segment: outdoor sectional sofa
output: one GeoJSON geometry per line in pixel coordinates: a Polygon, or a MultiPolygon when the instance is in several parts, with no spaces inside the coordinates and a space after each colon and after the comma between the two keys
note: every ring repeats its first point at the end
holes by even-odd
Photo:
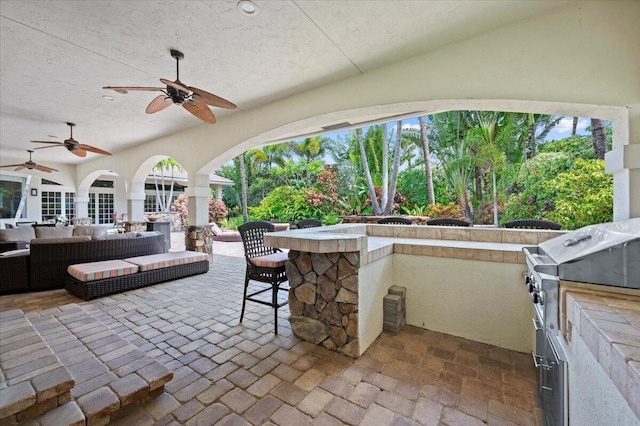
{"type": "MultiPolygon", "coordinates": [[[[64,288],[68,266],[73,264],[126,258],[154,254],[165,253],[164,235],[158,232],[147,232],[104,235],[80,235],[57,238],[43,238],[25,239],[29,244],[29,250],[18,250],[8,255],[4,253],[0,254],[0,294],[6,294],[19,292],[36,291],[64,288]]],[[[24,240],[13,242],[17,246],[24,246],[24,240]]],[[[11,238],[10,233],[3,233],[1,237],[5,239],[11,238]]],[[[11,244],[4,245],[14,248],[11,244]]]]}
{"type": "Polygon", "coordinates": [[[120,260],[114,260],[76,264],[69,266],[65,287],[67,291],[85,300],[151,285],[192,275],[206,273],[209,268],[209,258],[207,254],[188,251],[183,251],[127,258],[120,260]]]}

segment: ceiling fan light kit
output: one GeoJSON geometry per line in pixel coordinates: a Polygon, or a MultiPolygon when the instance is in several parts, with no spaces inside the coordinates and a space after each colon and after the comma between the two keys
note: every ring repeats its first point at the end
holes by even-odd
{"type": "Polygon", "coordinates": [[[176,61],[176,81],[161,78],[160,81],[166,87],[108,86],[103,87],[103,89],[112,90],[122,94],[126,94],[130,91],[158,91],[163,93],[151,101],[145,110],[147,114],[152,114],[160,111],[172,104],[183,107],[189,112],[198,118],[210,124],[214,124],[217,121],[209,106],[218,107],[228,109],[236,109],[236,105],[222,98],[198,88],[185,85],[179,80],[179,61],[184,59],[184,54],[177,50],[171,49],[170,54],[176,61]]]}

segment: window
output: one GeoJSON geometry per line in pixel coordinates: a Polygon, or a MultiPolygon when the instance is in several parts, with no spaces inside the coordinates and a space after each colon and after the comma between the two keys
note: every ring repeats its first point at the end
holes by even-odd
{"type": "MultiPolygon", "coordinates": [[[[21,200],[23,188],[25,184],[25,178],[10,176],[3,176],[0,180],[0,218],[14,218],[21,200]]],[[[21,216],[23,218],[27,217],[26,212],[26,205],[21,216]]]]}
{"type": "Polygon", "coordinates": [[[88,211],[88,215],[91,219],[91,223],[95,223],[96,213],[96,206],[95,202],[96,198],[96,194],[94,193],[90,193],[89,196],[88,211]]]}
{"type": "Polygon", "coordinates": [[[41,212],[43,220],[50,220],[54,219],[62,214],[62,192],[45,191],[41,191],[41,212]]]}
{"type": "Polygon", "coordinates": [[[157,211],[156,199],[156,195],[146,195],[146,196],[144,204],[144,212],[147,213],[152,213],[157,211]]]}
{"type": "Polygon", "coordinates": [[[99,180],[95,180],[92,184],[91,186],[97,188],[113,188],[114,186],[114,182],[112,181],[99,180]]]}
{"type": "Polygon", "coordinates": [[[97,208],[98,212],[98,223],[101,224],[109,223],[113,223],[114,202],[114,198],[113,194],[106,194],[97,194],[98,202],[97,208]]]}
{"type": "Polygon", "coordinates": [[[67,218],[70,222],[75,216],[75,193],[74,193],[69,192],[65,194],[65,214],[67,218]]]}

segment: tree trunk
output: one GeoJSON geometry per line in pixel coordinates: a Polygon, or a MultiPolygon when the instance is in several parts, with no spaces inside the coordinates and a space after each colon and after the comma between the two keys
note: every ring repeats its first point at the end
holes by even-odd
{"type": "Polygon", "coordinates": [[[247,184],[246,169],[245,165],[244,152],[239,156],[240,170],[241,181],[242,197],[242,214],[244,223],[248,222],[247,194],[247,184]]]}
{"type": "Polygon", "coordinates": [[[536,150],[537,146],[535,132],[537,126],[536,125],[535,120],[530,126],[530,134],[529,139],[530,137],[531,153],[531,158],[535,157],[537,153],[536,150]]]}
{"type": "Polygon", "coordinates": [[[397,127],[398,130],[397,135],[397,139],[396,144],[394,148],[393,167],[387,201],[384,207],[384,214],[391,214],[393,210],[395,195],[397,184],[397,180],[399,168],[401,154],[402,128],[402,120],[397,120],[397,127]]]}
{"type": "Polygon", "coordinates": [[[382,126],[382,178],[381,199],[380,203],[381,207],[384,211],[384,214],[388,214],[386,211],[389,197],[393,197],[393,195],[389,193],[389,147],[390,141],[387,132],[387,127],[385,122],[382,126]]]}
{"type": "Polygon", "coordinates": [[[419,119],[424,158],[426,181],[427,187],[428,201],[429,205],[435,205],[435,197],[434,193],[432,171],[431,169],[429,144],[427,134],[426,124],[426,120],[424,116],[420,116],[419,119]]]}
{"type": "Polygon", "coordinates": [[[381,208],[378,202],[369,167],[365,149],[364,144],[362,138],[362,129],[358,128],[356,131],[356,137],[358,145],[360,150],[361,158],[361,162],[367,185],[369,191],[369,195],[372,206],[373,214],[378,215],[382,214],[381,208]]]}
{"type": "Polygon", "coordinates": [[[498,225],[498,208],[497,195],[496,174],[495,169],[496,168],[492,169],[492,174],[493,196],[493,211],[494,225],[497,229],[498,225]]]}
{"type": "Polygon", "coordinates": [[[607,146],[605,130],[604,121],[599,119],[595,119],[591,118],[592,138],[592,142],[594,150],[595,158],[598,159],[604,160],[605,155],[607,146]]]}
{"type": "Polygon", "coordinates": [[[578,121],[579,117],[573,117],[572,130],[571,136],[575,136],[576,134],[578,121]]]}
{"type": "Polygon", "coordinates": [[[481,167],[475,165],[474,170],[474,174],[475,188],[476,196],[478,200],[482,200],[483,198],[482,186],[483,174],[481,167]]]}

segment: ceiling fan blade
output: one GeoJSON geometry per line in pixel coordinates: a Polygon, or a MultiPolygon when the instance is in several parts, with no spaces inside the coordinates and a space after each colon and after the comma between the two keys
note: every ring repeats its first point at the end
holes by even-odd
{"type": "Polygon", "coordinates": [[[174,82],[174,81],[169,80],[160,78],[162,79],[159,80],[164,84],[168,86],[170,86],[176,89],[177,90],[187,93],[189,92],[189,88],[180,82],[179,80],[174,82]]]}
{"type": "Polygon", "coordinates": [[[0,167],[9,167],[24,166],[24,163],[19,163],[21,164],[15,164],[5,165],[1,165],[0,167]]]}
{"type": "MultiPolygon", "coordinates": [[[[57,145],[63,145],[63,142],[53,141],[32,141],[30,142],[37,143],[43,143],[57,145]]],[[[36,149],[38,149],[37,147],[36,149]]]]}
{"type": "Polygon", "coordinates": [[[128,91],[161,91],[165,90],[164,88],[156,87],[148,87],[126,86],[106,86],[102,88],[108,90],[113,90],[119,93],[124,94],[128,93],[128,91]]]}
{"type": "Polygon", "coordinates": [[[182,105],[185,109],[195,116],[204,121],[211,124],[215,124],[216,120],[214,115],[209,108],[205,103],[196,101],[194,106],[188,102],[184,102],[182,105]]]}
{"type": "Polygon", "coordinates": [[[17,165],[19,166],[15,168],[14,171],[17,171],[27,168],[25,165],[17,165]]]}
{"type": "Polygon", "coordinates": [[[86,157],[87,153],[86,151],[78,146],[79,147],[71,151],[68,151],[75,155],[82,158],[86,157]]]}
{"type": "Polygon", "coordinates": [[[237,107],[236,105],[225,99],[195,87],[188,87],[188,89],[194,93],[194,98],[198,99],[198,97],[207,104],[212,106],[229,109],[236,109],[237,107]]]}
{"type": "Polygon", "coordinates": [[[145,110],[147,114],[152,114],[162,110],[172,104],[171,99],[166,97],[165,95],[159,95],[151,101],[145,110]]]}
{"type": "Polygon", "coordinates": [[[37,170],[48,173],[50,173],[54,171],[58,171],[59,170],[55,169],[45,166],[40,165],[36,165],[34,168],[37,170]]]}
{"type": "Polygon", "coordinates": [[[80,149],[91,152],[104,155],[113,155],[109,152],[86,144],[79,144],[79,149],[80,149]]]}
{"type": "Polygon", "coordinates": [[[44,149],[57,147],[64,146],[64,144],[62,143],[59,144],[46,146],[34,148],[34,150],[44,149]]]}

